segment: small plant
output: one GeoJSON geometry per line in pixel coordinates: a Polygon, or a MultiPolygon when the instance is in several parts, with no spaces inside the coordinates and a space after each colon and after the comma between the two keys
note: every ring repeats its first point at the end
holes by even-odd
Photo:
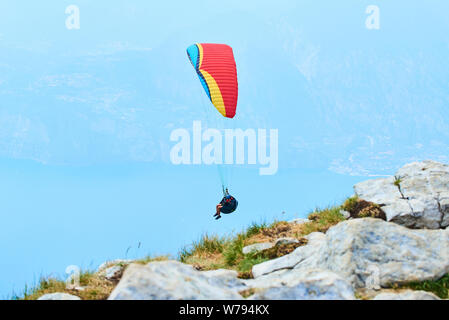
{"type": "Polygon", "coordinates": [[[395,176],[394,185],[399,188],[400,188],[400,185],[402,181],[402,178],[399,176],[395,176]]]}

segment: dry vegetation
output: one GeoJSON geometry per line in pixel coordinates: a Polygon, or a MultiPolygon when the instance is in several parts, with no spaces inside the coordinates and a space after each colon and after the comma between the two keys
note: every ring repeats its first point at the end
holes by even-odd
{"type": "MultiPolygon", "coordinates": [[[[75,289],[69,289],[63,280],[53,277],[41,277],[38,284],[35,287],[31,288],[26,287],[21,295],[14,294],[12,298],[16,300],[35,300],[45,294],[58,292],[70,294],[78,296],[83,300],[105,300],[110,294],[120,280],[121,274],[118,274],[116,278],[109,280],[97,272],[91,271],[84,271],[80,273],[79,287],[75,289]]],[[[144,264],[153,261],[158,261],[167,260],[169,256],[161,256],[156,258],[146,257],[133,261],[133,263],[144,264]]],[[[123,268],[122,273],[126,268],[129,263],[118,263],[125,268],[123,268]]]]}
{"type": "Polygon", "coordinates": [[[29,291],[26,287],[23,296],[16,299],[31,300],[35,300],[44,294],[58,292],[62,292],[78,296],[83,300],[103,300],[107,298],[114,288],[117,282],[113,281],[109,281],[94,273],[90,272],[85,272],[80,275],[80,285],[84,290],[68,289],[65,282],[59,279],[53,278],[42,278],[40,281],[38,286],[29,291]]]}
{"type": "Polygon", "coordinates": [[[352,197],[347,199],[344,203],[342,207],[345,210],[350,213],[350,217],[355,218],[363,218],[367,217],[378,218],[386,221],[386,215],[379,205],[374,203],[363,200],[356,197],[352,197]]]}

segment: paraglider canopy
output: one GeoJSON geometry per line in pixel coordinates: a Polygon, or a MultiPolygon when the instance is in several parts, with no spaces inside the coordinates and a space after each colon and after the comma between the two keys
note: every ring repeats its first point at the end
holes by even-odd
{"type": "Polygon", "coordinates": [[[235,116],[238,96],[238,87],[236,66],[232,48],[225,44],[198,43],[187,47],[187,54],[191,62],[197,73],[201,83],[208,97],[217,110],[225,117],[232,118],[235,116]]]}

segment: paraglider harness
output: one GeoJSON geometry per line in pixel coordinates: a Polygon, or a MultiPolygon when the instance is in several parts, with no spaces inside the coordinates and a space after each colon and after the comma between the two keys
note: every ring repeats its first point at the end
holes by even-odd
{"type": "Polygon", "coordinates": [[[232,196],[229,193],[227,187],[226,190],[223,186],[223,192],[224,196],[220,203],[222,206],[221,210],[219,211],[225,214],[229,214],[235,211],[238,205],[238,201],[232,196]]]}

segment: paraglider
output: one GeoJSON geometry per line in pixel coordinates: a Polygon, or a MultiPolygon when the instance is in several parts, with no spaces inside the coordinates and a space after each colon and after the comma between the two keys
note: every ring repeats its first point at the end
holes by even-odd
{"type": "Polygon", "coordinates": [[[221,213],[227,214],[231,213],[235,211],[238,205],[238,201],[232,196],[229,193],[227,188],[224,192],[224,197],[216,207],[216,212],[214,215],[215,219],[217,220],[221,218],[221,213]]]}
{"type": "MultiPolygon", "coordinates": [[[[198,76],[202,86],[207,96],[213,105],[223,117],[232,119],[236,115],[236,110],[238,94],[238,86],[236,65],[232,48],[225,44],[197,43],[187,48],[187,55],[198,76]]],[[[223,198],[216,207],[216,212],[214,216],[217,220],[221,218],[221,213],[228,214],[234,212],[238,206],[238,202],[234,197],[229,194],[227,187],[222,183],[223,194],[223,198]]]]}

